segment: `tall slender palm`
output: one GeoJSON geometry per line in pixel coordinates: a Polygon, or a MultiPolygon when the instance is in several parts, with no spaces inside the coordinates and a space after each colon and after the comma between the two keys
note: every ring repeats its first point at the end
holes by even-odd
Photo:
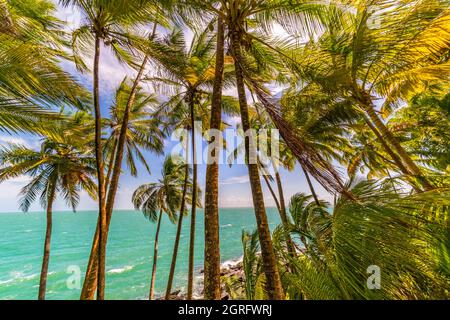
{"type": "MultiPolygon", "coordinates": [[[[204,224],[205,239],[204,260],[204,299],[221,299],[220,284],[220,252],[218,198],[218,188],[219,170],[217,161],[219,149],[215,147],[212,140],[208,143],[208,159],[205,180],[205,201],[204,224]]],[[[210,130],[219,130],[221,123],[221,112],[224,63],[224,25],[222,17],[220,15],[217,20],[215,66],[212,96],[210,126],[210,130]]]]}
{"type": "Polygon", "coordinates": [[[188,272],[188,286],[187,299],[192,299],[193,285],[195,235],[197,192],[197,167],[195,137],[195,126],[196,116],[195,109],[198,109],[200,100],[204,94],[204,88],[206,84],[212,80],[213,72],[213,67],[211,64],[212,52],[214,43],[212,38],[208,35],[207,31],[195,34],[192,42],[190,48],[186,47],[185,41],[181,30],[173,32],[168,39],[169,46],[179,55],[174,64],[171,60],[170,65],[162,64],[163,70],[161,70],[167,77],[152,79],[157,83],[165,83],[165,88],[169,87],[176,92],[176,96],[171,98],[165,107],[184,107],[186,103],[188,111],[187,122],[184,127],[189,128],[191,135],[191,143],[193,174],[193,178],[191,219],[188,272]]]}
{"type": "MultiPolygon", "coordinates": [[[[185,141],[185,147],[186,153],[184,161],[181,158],[176,161],[182,164],[184,170],[183,174],[179,176],[183,181],[182,193],[181,198],[177,228],[172,257],[168,280],[166,289],[165,298],[166,300],[170,298],[171,291],[173,283],[178,252],[179,245],[181,234],[182,223],[184,215],[186,215],[186,210],[187,204],[192,203],[192,197],[191,197],[193,185],[190,175],[192,171],[189,165],[189,151],[187,137],[184,137],[185,141]]],[[[201,190],[197,189],[197,194],[199,194],[201,190]]],[[[197,202],[196,206],[200,206],[200,202],[197,202]]],[[[184,142],[183,137],[180,142],[184,142]]],[[[171,155],[172,157],[175,155],[171,155]]]]}
{"type": "MultiPolygon", "coordinates": [[[[125,130],[124,148],[123,152],[126,159],[126,163],[132,176],[137,176],[136,158],[143,164],[150,174],[150,168],[141,150],[151,151],[157,153],[162,153],[164,134],[158,127],[155,119],[151,118],[152,111],[158,104],[158,100],[155,95],[145,93],[140,86],[135,89],[135,95],[134,100],[128,112],[128,119],[126,122],[125,130]]],[[[104,153],[111,157],[108,163],[107,177],[111,177],[113,168],[116,164],[113,157],[119,152],[118,148],[122,130],[124,114],[126,111],[129,94],[132,89],[129,84],[129,82],[126,77],[119,86],[116,92],[115,102],[110,108],[110,117],[105,120],[105,126],[110,130],[110,134],[105,143],[105,147],[108,151],[104,153]]]]}
{"type": "MultiPolygon", "coordinates": [[[[59,0],[63,5],[76,7],[83,13],[86,23],[74,31],[72,42],[78,68],[83,71],[86,67],[81,57],[94,41],[93,82],[93,93],[96,135],[95,133],[97,169],[99,213],[98,252],[98,274],[97,299],[104,300],[105,274],[106,246],[108,231],[108,222],[106,202],[106,190],[102,143],[101,139],[102,133],[99,84],[99,68],[101,44],[108,45],[119,59],[132,65],[136,63],[130,53],[130,43],[138,42],[138,38],[130,34],[127,28],[136,27],[149,19],[154,11],[155,7],[153,1],[131,1],[117,0],[109,1],[59,0]]],[[[94,235],[93,248],[97,239],[94,235]]],[[[116,154],[121,158],[121,153],[116,154]]],[[[115,188],[111,188],[115,194],[115,188]]]]}
{"type": "MultiPolygon", "coordinates": [[[[193,185],[190,238],[189,251],[188,291],[187,298],[191,300],[193,291],[195,233],[196,217],[196,205],[198,197],[197,192],[197,167],[195,137],[196,133],[195,121],[201,120],[203,124],[208,125],[209,110],[208,105],[211,100],[209,90],[214,81],[214,51],[215,39],[209,35],[209,28],[203,31],[195,33],[189,48],[186,46],[184,36],[181,30],[174,30],[169,36],[166,41],[170,48],[174,51],[175,59],[171,59],[166,63],[162,62],[158,77],[148,78],[164,93],[174,93],[158,112],[158,116],[164,116],[170,122],[175,122],[177,127],[189,128],[191,135],[191,142],[193,173],[193,185]]],[[[229,78],[231,73],[227,72],[225,79],[229,78]]]]}
{"type": "Polygon", "coordinates": [[[158,240],[162,217],[163,213],[167,214],[169,219],[173,224],[176,220],[176,213],[181,204],[183,189],[184,179],[182,179],[184,175],[185,166],[173,160],[170,156],[165,159],[162,171],[162,178],[157,182],[145,184],[137,188],[133,194],[132,201],[136,210],[141,210],[147,219],[153,222],[157,222],[157,226],[154,243],[153,264],[149,297],[151,301],[154,297],[154,286],[156,275],[158,248],[158,240]]]}
{"type": "MultiPolygon", "coordinates": [[[[250,126],[255,133],[255,138],[259,141],[266,138],[265,145],[259,145],[257,152],[257,164],[268,189],[274,200],[282,222],[286,230],[289,230],[289,223],[284,198],[284,196],[279,169],[280,164],[292,170],[296,160],[292,158],[288,149],[282,141],[276,141],[279,149],[279,155],[273,154],[271,139],[271,132],[274,128],[266,114],[261,112],[259,105],[255,103],[249,107],[249,113],[250,126]],[[278,196],[272,186],[273,181],[277,183],[278,196]],[[274,178],[270,168],[274,172],[275,178],[274,178]],[[281,160],[282,156],[284,161],[281,160]]],[[[239,144],[235,150],[229,154],[228,161],[230,166],[240,153],[245,153],[245,138],[243,142],[239,144]]],[[[295,249],[289,234],[286,233],[288,248],[290,253],[295,257],[295,249]]]]}
{"type": "MultiPolygon", "coordinates": [[[[109,132],[109,136],[104,143],[105,157],[107,157],[106,186],[107,184],[108,195],[112,193],[114,188],[118,188],[116,171],[121,172],[122,166],[121,161],[117,162],[117,155],[120,151],[126,159],[126,164],[132,176],[137,176],[136,162],[139,161],[150,173],[150,168],[142,151],[144,150],[156,153],[162,153],[164,135],[155,120],[151,118],[152,108],[157,105],[157,100],[154,95],[146,95],[140,86],[133,89],[128,79],[124,79],[117,89],[114,103],[111,106],[109,111],[110,117],[102,121],[109,132]],[[129,107],[126,125],[125,136],[121,150],[118,149],[122,144],[121,140],[124,114],[129,107]],[[132,105],[128,107],[128,103],[130,94],[134,89],[134,96],[132,105]]],[[[92,299],[95,293],[97,274],[97,259],[95,259],[98,252],[98,225],[97,227],[86,272],[86,276],[81,295],[81,299],[92,299]]],[[[107,207],[107,227],[109,227],[112,215],[112,208],[107,207]]]]}
{"type": "Polygon", "coordinates": [[[86,147],[90,142],[77,135],[67,135],[61,132],[57,139],[44,139],[39,152],[18,144],[11,144],[0,149],[0,159],[5,165],[0,171],[0,182],[21,175],[29,175],[33,178],[21,191],[20,207],[23,211],[27,211],[32,203],[39,197],[41,204],[46,210],[46,230],[38,299],[45,299],[50,253],[50,246],[52,230],[52,208],[58,192],[74,210],[78,204],[80,191],[85,190],[94,200],[96,196],[96,187],[93,177],[95,173],[95,161],[91,149],[86,147]]]}

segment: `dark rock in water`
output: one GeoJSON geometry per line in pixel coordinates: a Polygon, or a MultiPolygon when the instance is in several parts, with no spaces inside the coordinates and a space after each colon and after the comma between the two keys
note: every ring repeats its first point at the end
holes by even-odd
{"type": "MultiPolygon", "coordinates": [[[[220,271],[220,276],[227,278],[237,278],[239,282],[244,282],[244,274],[242,260],[236,260],[230,263],[223,264],[220,271]]],[[[196,284],[194,282],[194,291],[193,300],[199,300],[203,299],[204,292],[203,281],[203,275],[196,284]]],[[[177,290],[170,293],[169,300],[187,300],[187,293],[177,290]]],[[[228,300],[232,299],[226,288],[225,283],[222,278],[221,295],[221,300],[228,300]]],[[[204,274],[204,269],[200,269],[197,274],[204,274]]],[[[158,300],[164,300],[164,296],[157,299],[158,300]]]]}

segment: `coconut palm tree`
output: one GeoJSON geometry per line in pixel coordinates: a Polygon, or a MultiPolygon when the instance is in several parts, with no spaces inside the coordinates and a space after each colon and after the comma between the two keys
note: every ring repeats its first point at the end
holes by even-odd
{"type": "Polygon", "coordinates": [[[25,132],[35,132],[42,128],[40,120],[52,121],[58,119],[58,115],[51,112],[54,107],[71,106],[84,107],[87,96],[86,91],[76,82],[72,76],[62,70],[59,64],[60,59],[69,60],[70,56],[67,52],[66,36],[60,31],[64,26],[63,22],[55,17],[56,9],[54,3],[47,1],[9,1],[1,0],[0,5],[0,14],[1,18],[0,26],[0,131],[10,133],[25,132]]]}
{"type": "Polygon", "coordinates": [[[445,172],[449,169],[450,150],[449,143],[450,139],[449,135],[450,129],[450,94],[441,95],[435,94],[431,92],[415,96],[409,101],[407,106],[401,109],[392,116],[387,123],[388,127],[409,153],[415,155],[414,160],[438,172],[445,172]]]}
{"type": "MultiPolygon", "coordinates": [[[[302,255],[290,260],[294,267],[293,273],[285,275],[286,281],[285,285],[306,299],[423,299],[445,295],[447,274],[441,272],[439,254],[441,246],[445,247],[445,243],[447,235],[445,218],[447,201],[443,199],[448,195],[433,191],[417,195],[407,194],[394,190],[390,181],[355,181],[350,187],[353,194],[358,195],[358,203],[339,196],[332,210],[325,201],[318,207],[310,196],[298,194],[291,199],[290,211],[294,222],[292,232],[305,239],[306,248],[302,255]],[[382,271],[382,287],[378,290],[367,289],[367,269],[372,266],[378,266],[382,271]],[[427,203],[432,197],[434,200],[431,206],[427,203]],[[427,249],[418,251],[418,246],[427,249]]],[[[279,249],[278,236],[274,235],[275,243],[279,249]]]]}
{"type": "Polygon", "coordinates": [[[101,44],[108,45],[119,59],[132,65],[135,63],[130,52],[130,43],[138,41],[126,29],[147,21],[155,8],[153,1],[128,1],[120,0],[108,1],[60,0],[62,6],[72,6],[83,14],[85,23],[73,32],[73,50],[75,55],[77,67],[81,70],[85,70],[86,66],[82,59],[83,55],[90,52],[92,42],[94,43],[93,80],[93,93],[96,135],[95,133],[97,168],[99,215],[99,224],[98,276],[97,299],[104,299],[107,229],[106,191],[102,143],[101,139],[102,133],[99,84],[99,68],[101,44]]]}
{"type": "MultiPolygon", "coordinates": [[[[126,164],[132,176],[137,176],[136,162],[139,161],[147,170],[150,174],[150,168],[142,152],[145,150],[158,154],[162,153],[164,134],[159,128],[157,123],[151,116],[154,107],[158,102],[155,96],[145,94],[140,86],[133,89],[129,81],[126,77],[117,89],[114,102],[110,107],[109,111],[110,117],[103,120],[104,128],[109,131],[109,136],[104,142],[104,153],[108,158],[106,162],[107,166],[106,176],[106,180],[108,195],[113,194],[113,189],[118,187],[115,173],[120,162],[119,168],[122,169],[121,160],[117,163],[117,153],[122,152],[126,160],[126,164]],[[120,150],[124,114],[129,107],[126,124],[125,137],[123,143],[123,148],[120,150]],[[132,106],[128,106],[129,96],[134,89],[134,94],[132,106]]],[[[81,295],[81,299],[93,299],[95,293],[97,276],[98,232],[98,225],[97,227],[86,272],[86,276],[81,295]]],[[[112,215],[112,211],[107,211],[107,226],[109,227],[112,215]]]]}
{"type": "MultiPolygon", "coordinates": [[[[193,203],[197,203],[197,166],[195,137],[196,133],[195,122],[200,120],[204,126],[208,126],[211,99],[210,88],[213,84],[215,75],[213,62],[215,42],[213,37],[209,35],[210,31],[209,27],[205,30],[195,33],[189,49],[186,45],[183,32],[175,29],[167,38],[166,43],[174,51],[175,59],[173,56],[165,63],[161,61],[158,76],[147,79],[164,94],[171,94],[170,99],[162,105],[156,116],[166,118],[169,123],[177,124],[175,127],[187,128],[191,133],[191,142],[193,173],[193,203]]],[[[192,296],[194,267],[194,249],[196,214],[195,204],[191,211],[191,222],[189,256],[188,289],[187,298],[191,300],[192,296]]],[[[233,112],[233,97],[227,97],[224,101],[226,111],[233,112]]],[[[225,81],[230,78],[230,72],[224,74],[225,81]]]]}
{"type": "MultiPolygon", "coordinates": [[[[219,235],[218,188],[219,173],[218,162],[215,160],[219,151],[213,144],[212,138],[208,145],[208,159],[205,177],[205,193],[204,228],[205,238],[204,261],[204,299],[220,299],[220,258],[219,235]]],[[[220,15],[217,20],[216,39],[215,66],[211,108],[210,125],[210,130],[219,130],[221,126],[221,112],[224,63],[224,26],[223,19],[220,15]]]]}
{"type": "Polygon", "coordinates": [[[381,0],[368,2],[352,2],[348,5],[356,10],[348,10],[342,15],[334,14],[333,26],[315,42],[311,41],[293,57],[298,64],[297,71],[305,81],[317,83],[329,95],[352,101],[364,114],[364,119],[398,167],[403,173],[418,179],[419,188],[429,189],[432,187],[419,168],[385,124],[382,118],[388,116],[392,109],[415,94],[419,93],[431,85],[446,82],[445,76],[448,72],[448,62],[442,58],[448,50],[449,13],[439,0],[432,4],[420,2],[414,3],[409,1],[399,6],[389,1],[381,0]],[[313,61],[320,56],[320,62],[313,61]],[[383,9],[373,10],[378,7],[383,9]]]}
{"type": "MultiPolygon", "coordinates": [[[[136,159],[138,159],[150,174],[150,168],[141,150],[150,151],[159,154],[163,152],[163,145],[164,133],[159,129],[155,120],[151,118],[152,111],[158,104],[158,100],[154,94],[145,94],[140,86],[136,90],[133,103],[130,108],[125,133],[124,150],[124,154],[128,168],[132,176],[137,176],[136,159]]],[[[108,138],[105,142],[106,154],[110,155],[110,159],[108,162],[107,181],[109,181],[113,171],[112,166],[115,165],[114,156],[119,152],[118,147],[121,135],[122,122],[131,88],[126,77],[116,91],[115,101],[109,111],[110,115],[108,119],[105,119],[105,126],[110,130],[110,134],[108,138]]]]}
{"type": "Polygon", "coordinates": [[[158,247],[158,241],[162,215],[164,213],[168,216],[169,220],[173,223],[177,220],[176,213],[181,204],[183,189],[184,166],[169,156],[167,156],[164,162],[161,174],[162,178],[157,182],[145,184],[137,188],[133,194],[132,199],[135,209],[143,212],[144,216],[153,222],[157,222],[157,226],[154,243],[153,266],[150,287],[149,299],[152,300],[154,297],[154,285],[156,274],[158,247]]]}
{"type": "Polygon", "coordinates": [[[34,201],[39,198],[42,206],[46,209],[46,231],[38,297],[40,300],[45,299],[50,252],[50,245],[52,229],[52,207],[58,193],[63,197],[66,202],[75,211],[79,201],[79,192],[86,191],[94,200],[96,196],[96,187],[93,177],[95,173],[95,159],[92,154],[92,150],[89,146],[89,141],[81,136],[60,132],[58,137],[44,138],[40,150],[36,151],[19,144],[10,144],[2,147],[0,151],[0,161],[6,165],[0,171],[0,182],[22,175],[31,175],[31,180],[21,191],[20,207],[25,213],[34,201]]]}
{"type": "MultiPolygon", "coordinates": [[[[186,210],[187,204],[192,203],[192,197],[189,195],[194,194],[192,190],[193,186],[192,180],[190,178],[192,171],[188,163],[189,156],[188,145],[187,137],[181,137],[180,141],[183,143],[184,141],[185,151],[185,159],[179,158],[173,155],[170,156],[175,157],[175,161],[180,164],[184,167],[184,173],[180,177],[183,181],[181,200],[178,219],[177,228],[174,246],[168,280],[166,289],[165,298],[166,300],[170,298],[173,281],[174,277],[177,258],[179,245],[180,240],[183,217],[187,214],[186,210]]],[[[201,192],[199,188],[197,188],[197,195],[201,192]]],[[[200,207],[201,203],[198,201],[196,205],[200,207]]]]}

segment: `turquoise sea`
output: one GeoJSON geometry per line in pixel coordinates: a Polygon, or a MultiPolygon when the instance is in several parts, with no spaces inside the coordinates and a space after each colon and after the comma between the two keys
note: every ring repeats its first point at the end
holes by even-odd
{"type": "MultiPolygon", "coordinates": [[[[147,220],[139,211],[114,211],[108,240],[107,257],[106,299],[144,299],[148,296],[154,240],[156,225],[147,220]]],[[[45,230],[45,213],[0,213],[0,299],[36,299],[37,296],[45,230]]],[[[77,286],[76,277],[79,270],[82,283],[97,219],[97,212],[54,212],[53,229],[46,299],[79,299],[80,290],[77,286]]],[[[228,208],[220,210],[221,262],[241,257],[242,253],[241,236],[242,229],[253,230],[256,226],[253,208],[228,208]]],[[[156,295],[163,295],[169,271],[176,228],[168,219],[163,219],[160,237],[157,274],[155,288],[156,295]]],[[[187,282],[189,230],[190,216],[184,219],[173,290],[185,288],[187,282]]],[[[199,210],[197,222],[195,266],[198,272],[203,266],[203,212],[199,210]]],[[[280,222],[276,209],[268,207],[267,212],[271,228],[275,227],[280,222]]]]}

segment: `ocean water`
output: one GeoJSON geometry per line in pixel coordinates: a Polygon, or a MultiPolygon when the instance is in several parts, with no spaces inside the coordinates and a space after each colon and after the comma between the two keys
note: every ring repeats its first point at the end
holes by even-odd
{"type": "MultiPolygon", "coordinates": [[[[156,224],[149,221],[139,211],[115,211],[112,218],[107,250],[106,299],[144,299],[148,296],[151,271],[154,239],[156,224]]],[[[36,299],[37,297],[45,231],[45,213],[0,213],[0,299],[36,299]]],[[[81,276],[81,286],[83,280],[97,219],[96,212],[55,212],[53,216],[53,229],[46,299],[79,299],[80,290],[77,286],[77,273],[81,276]]],[[[220,246],[222,262],[240,257],[242,253],[241,236],[242,229],[254,230],[256,226],[253,208],[228,208],[220,210],[220,246]]],[[[176,228],[168,219],[164,218],[161,226],[155,292],[156,296],[164,293],[170,267],[176,228]]],[[[184,218],[173,289],[185,289],[187,281],[190,217],[184,218]]],[[[196,234],[195,266],[197,273],[203,266],[204,230],[203,211],[199,210],[197,217],[196,234]]],[[[274,228],[279,222],[278,212],[273,208],[267,208],[270,227],[274,228]]]]}

